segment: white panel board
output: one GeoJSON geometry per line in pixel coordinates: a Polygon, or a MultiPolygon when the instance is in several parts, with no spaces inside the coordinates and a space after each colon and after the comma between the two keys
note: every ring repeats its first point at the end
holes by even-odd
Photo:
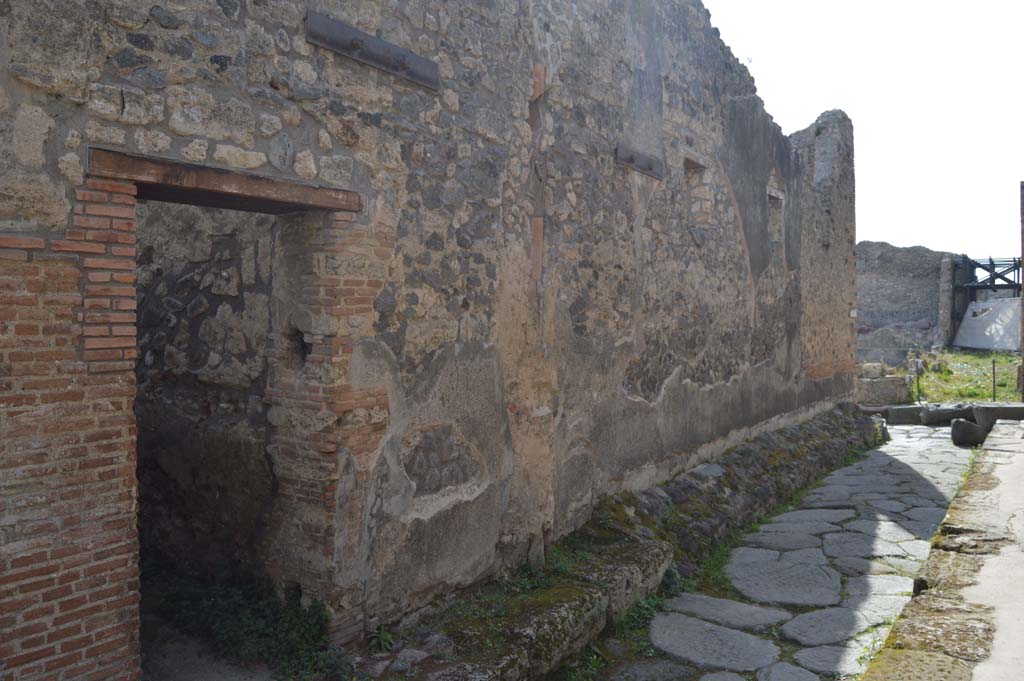
{"type": "Polygon", "coordinates": [[[988,350],[1021,351],[1021,297],[987,301],[977,301],[970,304],[959,327],[953,345],[957,347],[988,350]]]}

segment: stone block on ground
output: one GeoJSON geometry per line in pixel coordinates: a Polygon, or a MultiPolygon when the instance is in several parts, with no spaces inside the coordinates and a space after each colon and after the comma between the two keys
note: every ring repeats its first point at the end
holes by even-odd
{"type": "Polygon", "coordinates": [[[541,590],[533,599],[537,605],[526,603],[520,604],[520,614],[511,621],[507,628],[513,646],[528,652],[529,676],[540,676],[554,669],[566,658],[581,649],[603,630],[607,622],[608,601],[607,596],[595,587],[576,585],[565,585],[541,590]]]}
{"type": "Polygon", "coordinates": [[[839,573],[832,569],[820,549],[807,549],[782,553],[755,549],[738,549],[733,551],[726,573],[731,583],[746,597],[761,603],[786,605],[827,606],[838,604],[840,599],[841,579],[839,573]]]}
{"type": "Polygon", "coordinates": [[[655,592],[672,561],[673,547],[666,542],[654,540],[641,540],[620,543],[596,552],[592,558],[581,562],[572,573],[573,578],[596,585],[604,591],[608,601],[608,618],[610,622],[618,621],[640,600],[655,592]]]}
{"type": "Polygon", "coordinates": [[[1012,420],[1024,420],[1024,404],[1004,403],[982,403],[973,405],[973,411],[974,419],[977,424],[985,429],[986,433],[990,431],[997,420],[1003,419],[1012,420]]]}
{"type": "Polygon", "coordinates": [[[854,398],[857,404],[867,406],[877,406],[905,404],[911,402],[911,390],[905,376],[888,376],[876,378],[857,378],[855,384],[855,393],[854,398]]]}
{"type": "Polygon", "coordinates": [[[753,671],[778,661],[780,650],[775,644],[747,633],[709,623],[677,613],[658,614],[650,623],[650,639],[653,646],[673,658],[702,668],[723,669],[734,671],[753,671]]]}
{"type": "Polygon", "coordinates": [[[756,677],[756,681],[819,681],[819,677],[811,672],[791,664],[784,662],[780,662],[763,669],[759,670],[756,677]]]}
{"type": "Polygon", "coordinates": [[[860,674],[864,668],[860,650],[841,646],[818,646],[810,648],[801,649],[794,654],[795,661],[805,668],[821,674],[848,675],[860,674]]]}
{"type": "Polygon", "coordinates": [[[799,615],[782,626],[782,633],[789,639],[806,646],[814,646],[841,642],[853,637],[870,626],[867,620],[852,608],[837,607],[817,610],[799,615]]]}
{"type": "Polygon", "coordinates": [[[782,609],[751,605],[730,600],[689,593],[667,600],[664,605],[666,609],[694,616],[721,625],[734,628],[758,630],[792,619],[792,614],[782,609]]]}
{"type": "Polygon", "coordinates": [[[961,418],[952,421],[951,434],[951,439],[953,443],[959,446],[977,446],[983,444],[988,433],[988,429],[982,424],[972,422],[961,418]]]}
{"type": "Polygon", "coordinates": [[[953,405],[945,404],[929,404],[923,406],[921,410],[921,421],[922,425],[936,426],[944,426],[948,425],[955,419],[962,419],[973,420],[973,406],[968,404],[957,404],[953,405]]]}
{"type": "Polygon", "coordinates": [[[917,405],[905,405],[901,406],[890,406],[885,417],[889,425],[920,425],[921,415],[921,408],[917,405]]]}

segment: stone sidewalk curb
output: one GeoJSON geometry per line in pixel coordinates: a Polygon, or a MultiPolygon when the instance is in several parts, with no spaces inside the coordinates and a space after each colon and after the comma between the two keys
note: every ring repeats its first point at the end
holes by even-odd
{"type": "Polygon", "coordinates": [[[978,583],[978,574],[987,556],[997,553],[1011,538],[993,522],[991,492],[1001,483],[995,474],[996,460],[1007,454],[999,448],[999,441],[1018,433],[1019,423],[996,422],[984,446],[979,452],[965,480],[933,538],[931,552],[914,584],[914,596],[895,623],[881,651],[869,664],[861,681],[907,681],[924,678],[934,681],[967,681],[972,678],[972,668],[991,654],[995,625],[991,608],[968,601],[963,592],[978,583]]]}

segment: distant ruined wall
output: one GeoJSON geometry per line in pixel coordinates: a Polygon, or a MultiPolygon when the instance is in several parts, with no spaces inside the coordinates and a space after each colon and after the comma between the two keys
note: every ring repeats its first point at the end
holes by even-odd
{"type": "Polygon", "coordinates": [[[964,278],[967,272],[953,268],[954,261],[961,257],[951,253],[938,252],[922,247],[895,247],[883,242],[862,241],[856,244],[857,318],[857,353],[860,361],[883,361],[891,365],[900,364],[911,350],[928,350],[935,345],[944,346],[951,342],[960,318],[965,308],[966,299],[954,292],[954,277],[964,278]]]}
{"type": "MultiPolygon", "coordinates": [[[[362,195],[363,212],[256,217],[187,268],[201,278],[223,268],[244,274],[248,247],[271,235],[275,250],[267,346],[245,330],[252,301],[269,293],[260,276],[237,295],[208,294],[204,322],[185,322],[192,359],[179,378],[198,389],[175,409],[181,414],[202,391],[224,391],[243,412],[219,423],[256,432],[266,419],[267,451],[279,489],[253,553],[278,583],[293,582],[328,603],[339,639],[401,616],[446,593],[525,560],[541,560],[547,544],[582,524],[601,494],[649,485],[721,452],[744,436],[821,410],[851,394],[854,357],[854,190],[852,124],[842,112],[829,112],[789,139],[765,112],[748,71],[732,56],[697,0],[457,2],[177,1],[143,10],[129,2],[16,1],[0,5],[0,136],[0,296],[0,450],[5,468],[0,566],[9,576],[0,597],[17,632],[56,622],[38,593],[21,591],[35,574],[60,575],[70,598],[110,557],[92,541],[98,531],[110,532],[127,575],[96,598],[120,629],[111,634],[68,600],[96,650],[86,658],[22,635],[0,648],[18,677],[37,678],[52,669],[134,678],[135,560],[134,282],[131,259],[139,256],[140,334],[170,333],[169,323],[142,317],[166,295],[147,274],[162,255],[145,251],[146,229],[182,209],[164,204],[140,205],[140,247],[134,248],[135,186],[88,176],[86,153],[92,145],[352,190],[362,195]],[[305,10],[317,9],[437,63],[440,89],[434,91],[306,42],[305,10]],[[76,461],[100,522],[71,526],[78,510],[63,501],[76,461]],[[229,390],[209,354],[254,363],[229,390]],[[242,330],[243,343],[220,346],[219,323],[242,330]],[[63,364],[53,370],[25,346],[50,347],[63,364]],[[262,392],[266,411],[240,398],[262,392]]],[[[165,345],[161,360],[140,362],[140,391],[149,371],[173,371],[165,345]]]]}

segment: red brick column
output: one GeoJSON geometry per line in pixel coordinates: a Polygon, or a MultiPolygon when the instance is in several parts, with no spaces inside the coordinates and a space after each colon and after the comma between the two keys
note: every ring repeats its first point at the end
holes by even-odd
{"type": "Polygon", "coordinates": [[[333,612],[332,633],[335,640],[346,640],[363,633],[362,589],[337,590],[339,527],[350,539],[363,533],[367,476],[364,471],[356,472],[354,485],[339,492],[339,460],[348,454],[360,462],[376,451],[390,421],[387,387],[355,387],[349,383],[349,366],[356,341],[372,334],[375,317],[372,302],[384,285],[385,266],[394,253],[394,237],[354,223],[353,213],[339,212],[303,241],[292,231],[287,259],[299,268],[301,294],[296,302],[315,323],[292,338],[278,340],[283,345],[304,343],[305,361],[297,367],[293,357],[296,347],[281,347],[271,372],[267,395],[273,409],[271,440],[279,493],[270,550],[274,556],[272,571],[278,579],[296,581],[326,601],[333,612]]]}
{"type": "Polygon", "coordinates": [[[134,185],[91,178],[79,192],[71,226],[60,239],[5,234],[0,237],[0,633],[0,676],[6,679],[139,679],[138,552],[136,521],[135,422],[132,408],[135,392],[134,185]]]}

